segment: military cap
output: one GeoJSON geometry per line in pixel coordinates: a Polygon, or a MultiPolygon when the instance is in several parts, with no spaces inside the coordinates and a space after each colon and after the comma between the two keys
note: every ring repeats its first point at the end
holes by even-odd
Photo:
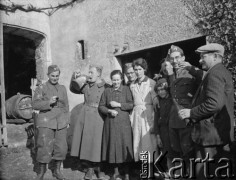
{"type": "Polygon", "coordinates": [[[211,43],[200,47],[195,51],[198,53],[215,53],[221,55],[223,58],[224,54],[224,47],[221,45],[217,43],[211,43]]]}
{"type": "Polygon", "coordinates": [[[171,45],[170,49],[168,51],[168,55],[169,55],[174,52],[180,52],[180,54],[184,54],[183,50],[179,47],[174,45],[171,45]]]}
{"type": "Polygon", "coordinates": [[[59,71],[60,73],[60,70],[58,66],[56,65],[50,65],[48,68],[48,75],[56,71],[59,71]]]}

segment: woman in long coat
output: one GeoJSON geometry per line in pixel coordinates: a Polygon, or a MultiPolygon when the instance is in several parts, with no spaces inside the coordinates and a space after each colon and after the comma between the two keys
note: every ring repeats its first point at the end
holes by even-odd
{"type": "Polygon", "coordinates": [[[128,169],[128,164],[126,163],[133,161],[132,133],[131,125],[129,117],[129,113],[133,108],[133,100],[131,92],[128,86],[124,86],[121,84],[123,75],[119,70],[115,70],[111,73],[112,87],[105,89],[100,102],[99,107],[99,111],[106,116],[104,124],[103,138],[102,151],[102,160],[106,161],[109,163],[115,164],[114,169],[114,173],[113,178],[115,179],[119,178],[118,164],[124,163],[124,169],[126,170],[125,175],[125,180],[129,180],[128,169]]]}
{"type": "Polygon", "coordinates": [[[144,151],[148,151],[152,157],[153,152],[157,151],[157,140],[155,134],[152,133],[154,126],[154,108],[158,100],[157,96],[154,90],[155,81],[145,76],[145,72],[147,69],[147,64],[145,60],[141,58],[138,59],[133,61],[133,65],[137,78],[135,82],[130,85],[130,87],[134,100],[134,107],[133,111],[131,115],[131,120],[133,132],[133,139],[134,157],[136,162],[139,161],[140,152],[144,151]]]}
{"type": "MultiPolygon", "coordinates": [[[[72,137],[71,144],[71,156],[79,157],[80,160],[86,160],[92,162],[90,167],[85,175],[85,179],[89,179],[96,178],[94,171],[94,163],[101,163],[101,150],[103,126],[104,122],[98,111],[98,107],[101,96],[104,90],[107,85],[104,80],[100,78],[102,70],[102,67],[92,65],[94,66],[90,66],[89,71],[88,79],[83,86],[81,82],[77,83],[76,84],[74,80],[79,78],[83,79],[82,78],[79,72],[76,76],[76,71],[72,77],[72,82],[70,88],[72,92],[79,94],[84,94],[84,103],[80,109],[77,116],[78,120],[75,125],[74,130],[72,137]]],[[[99,169],[98,174],[99,178],[104,175],[99,169]]]]}

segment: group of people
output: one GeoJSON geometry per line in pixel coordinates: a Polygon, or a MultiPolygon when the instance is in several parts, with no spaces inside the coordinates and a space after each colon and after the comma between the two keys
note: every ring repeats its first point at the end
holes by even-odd
{"type": "MultiPolygon", "coordinates": [[[[140,153],[145,152],[158,155],[160,151],[167,152],[167,170],[174,166],[174,158],[181,158],[187,163],[186,170],[183,175],[178,170],[172,174],[167,174],[172,178],[183,178],[190,174],[189,158],[200,158],[204,159],[207,153],[212,159],[223,157],[228,153],[227,148],[233,139],[233,84],[231,75],[222,64],[224,53],[224,47],[214,43],[199,47],[196,51],[200,56],[201,70],[186,62],[183,50],[177,46],[171,45],[166,57],[162,63],[160,74],[157,79],[153,80],[145,75],[148,69],[147,61],[142,58],[135,59],[132,63],[125,64],[124,72],[129,81],[124,82],[124,76],[120,70],[111,71],[110,77],[112,84],[108,84],[101,78],[102,72],[102,66],[90,65],[88,75],[84,75],[77,71],[72,74],[70,86],[71,92],[84,95],[84,103],[78,108],[76,124],[74,122],[73,128],[69,127],[69,106],[65,87],[58,84],[60,69],[55,65],[49,66],[48,71],[49,80],[36,89],[33,99],[33,108],[40,111],[36,119],[37,135],[37,160],[40,165],[40,170],[36,179],[42,180],[46,171],[47,164],[53,159],[55,160],[55,167],[52,174],[58,179],[65,180],[60,170],[61,163],[66,157],[68,147],[67,130],[72,131],[69,142],[70,155],[88,162],[89,166],[85,175],[84,179],[110,179],[102,170],[105,163],[114,169],[111,179],[119,180],[123,179],[129,180],[131,169],[137,174],[134,167],[138,168],[138,174],[140,170],[140,153]],[[124,176],[119,172],[122,168],[124,176]]],[[[203,171],[203,165],[199,162],[196,166],[196,178],[200,179],[207,178],[203,171]]],[[[151,158],[149,164],[156,160],[151,158]]]]}
{"type": "Polygon", "coordinates": [[[126,64],[125,69],[128,79],[128,85],[123,83],[124,76],[120,70],[115,70],[111,72],[110,77],[112,85],[106,84],[101,78],[102,67],[91,65],[89,69],[89,74],[86,79],[79,72],[75,72],[72,76],[70,88],[73,93],[84,94],[85,99],[83,104],[78,113],[78,120],[74,128],[74,132],[71,138],[71,146],[70,154],[79,158],[90,162],[88,170],[85,175],[85,179],[92,179],[97,177],[100,179],[108,179],[107,175],[101,171],[102,162],[108,162],[114,170],[112,177],[114,179],[122,179],[119,169],[122,165],[125,174],[124,179],[129,180],[129,167],[134,160],[139,162],[139,153],[142,151],[148,151],[151,153],[157,150],[157,143],[155,134],[150,133],[154,126],[154,109],[159,101],[154,90],[155,85],[155,81],[144,75],[147,70],[147,64],[146,60],[142,58],[138,58],[131,64],[126,64]]]}

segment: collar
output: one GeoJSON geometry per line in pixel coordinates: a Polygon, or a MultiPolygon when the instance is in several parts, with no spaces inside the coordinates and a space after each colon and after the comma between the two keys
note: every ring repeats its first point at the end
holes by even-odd
{"type": "Polygon", "coordinates": [[[97,83],[96,82],[94,83],[89,84],[89,87],[91,87],[95,85],[97,85],[98,89],[99,88],[103,87],[106,83],[104,79],[101,79],[101,82],[97,83]]]}
{"type": "Polygon", "coordinates": [[[208,70],[207,70],[206,74],[207,74],[213,69],[221,65],[222,65],[222,63],[218,63],[216,64],[208,70]]]}
{"type": "Polygon", "coordinates": [[[100,83],[97,83],[97,85],[99,88],[104,86],[106,83],[104,79],[103,80],[102,78],[100,83]]]}
{"type": "Polygon", "coordinates": [[[111,92],[116,91],[122,92],[123,87],[122,83],[119,88],[116,90],[115,90],[113,86],[111,89],[113,91],[111,92]]]}
{"type": "Polygon", "coordinates": [[[54,85],[49,82],[49,79],[46,83],[47,86],[52,87],[58,87],[59,85],[59,83],[58,83],[54,85]]]}
{"type": "Polygon", "coordinates": [[[148,81],[148,77],[146,75],[143,80],[141,82],[137,79],[136,78],[135,83],[142,84],[140,83],[147,82],[148,81]]]}

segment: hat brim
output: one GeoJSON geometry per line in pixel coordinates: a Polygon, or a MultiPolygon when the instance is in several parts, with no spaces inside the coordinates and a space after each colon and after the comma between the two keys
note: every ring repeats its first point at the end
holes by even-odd
{"type": "Polygon", "coordinates": [[[207,51],[195,50],[195,53],[199,54],[202,53],[208,54],[209,53],[215,53],[219,55],[224,56],[222,54],[216,51],[207,51]]]}

